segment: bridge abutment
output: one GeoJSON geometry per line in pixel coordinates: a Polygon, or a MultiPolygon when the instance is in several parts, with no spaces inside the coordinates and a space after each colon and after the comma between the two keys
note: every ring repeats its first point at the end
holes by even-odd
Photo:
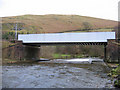
{"type": "Polygon", "coordinates": [[[39,60],[40,58],[40,47],[34,46],[27,46],[27,44],[24,48],[24,58],[27,60],[39,60]]]}
{"type": "Polygon", "coordinates": [[[119,48],[120,46],[118,42],[117,43],[115,39],[110,39],[109,41],[108,39],[107,52],[107,58],[108,62],[119,62],[119,51],[120,49],[119,48]]]}
{"type": "Polygon", "coordinates": [[[15,45],[7,47],[8,48],[3,48],[3,53],[2,57],[3,55],[3,59],[7,59],[18,60],[22,61],[25,60],[36,60],[40,59],[40,46],[38,47],[39,46],[35,46],[23,45],[23,42],[21,41],[15,41],[15,45]]]}

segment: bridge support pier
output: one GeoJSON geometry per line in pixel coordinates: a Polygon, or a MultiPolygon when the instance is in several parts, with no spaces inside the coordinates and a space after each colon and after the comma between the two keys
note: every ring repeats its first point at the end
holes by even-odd
{"type": "Polygon", "coordinates": [[[105,43],[104,48],[104,61],[107,62],[106,54],[107,55],[106,49],[107,45],[105,43]]]}

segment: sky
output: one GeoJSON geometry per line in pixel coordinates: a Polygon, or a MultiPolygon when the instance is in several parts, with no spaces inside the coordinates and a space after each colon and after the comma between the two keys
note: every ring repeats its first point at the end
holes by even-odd
{"type": "Polygon", "coordinates": [[[106,19],[115,20],[117,21],[118,19],[118,3],[120,0],[0,0],[0,17],[13,16],[29,14],[39,15],[52,14],[57,14],[74,15],[78,15],[94,17],[106,19]]]}

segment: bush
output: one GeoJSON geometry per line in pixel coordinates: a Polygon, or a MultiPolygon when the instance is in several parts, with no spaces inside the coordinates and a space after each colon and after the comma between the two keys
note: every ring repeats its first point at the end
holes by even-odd
{"type": "Polygon", "coordinates": [[[114,83],[114,86],[120,88],[120,80],[116,80],[114,83]]]}

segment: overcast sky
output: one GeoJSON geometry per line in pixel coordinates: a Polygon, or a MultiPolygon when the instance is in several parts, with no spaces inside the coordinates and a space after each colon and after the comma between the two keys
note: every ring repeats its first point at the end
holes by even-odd
{"type": "Polygon", "coordinates": [[[70,15],[72,14],[86,16],[94,17],[106,19],[115,20],[117,21],[118,19],[118,1],[120,1],[120,0],[0,0],[0,17],[11,16],[21,15],[28,14],[35,14],[39,15],[50,14],[65,14],[70,15]]]}

